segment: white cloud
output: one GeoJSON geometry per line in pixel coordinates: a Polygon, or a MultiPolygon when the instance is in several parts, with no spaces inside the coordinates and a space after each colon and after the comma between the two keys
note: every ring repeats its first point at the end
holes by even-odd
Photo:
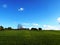
{"type": "Polygon", "coordinates": [[[57,20],[60,24],[60,17],[58,17],[57,20]]]}
{"type": "Polygon", "coordinates": [[[55,26],[47,25],[43,25],[44,30],[60,30],[59,26],[55,26]]]}
{"type": "Polygon", "coordinates": [[[39,26],[39,24],[35,23],[21,23],[24,25],[30,25],[35,26],[39,26]]]}
{"type": "Polygon", "coordinates": [[[3,8],[7,8],[7,4],[3,4],[2,6],[3,8]]]}
{"type": "Polygon", "coordinates": [[[40,25],[35,23],[32,25],[36,26],[40,25]]]}
{"type": "Polygon", "coordinates": [[[23,11],[25,9],[23,8],[19,8],[18,11],[23,11]]]}
{"type": "Polygon", "coordinates": [[[24,25],[23,28],[26,28],[24,25]]]}
{"type": "Polygon", "coordinates": [[[30,25],[30,23],[22,23],[22,25],[30,25]]]}
{"type": "MultiPolygon", "coordinates": [[[[41,28],[39,24],[37,23],[22,23],[22,24],[25,28],[29,28],[29,29],[33,28],[37,28],[38,30],[39,26],[41,28]]],[[[60,30],[60,26],[56,26],[48,25],[43,25],[42,29],[45,30],[60,30]]]]}
{"type": "Polygon", "coordinates": [[[37,28],[41,27],[40,26],[40,25],[36,23],[32,23],[32,27],[37,28]]]}
{"type": "Polygon", "coordinates": [[[32,24],[29,28],[29,29],[34,28],[38,28],[36,29],[40,28],[40,25],[36,23],[32,23],[32,24]]]}
{"type": "Polygon", "coordinates": [[[41,26],[39,24],[35,23],[22,23],[22,25],[31,29],[32,28],[39,28],[41,26]]]}

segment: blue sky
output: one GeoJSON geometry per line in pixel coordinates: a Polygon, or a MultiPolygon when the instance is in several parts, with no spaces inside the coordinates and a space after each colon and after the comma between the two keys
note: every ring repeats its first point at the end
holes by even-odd
{"type": "Polygon", "coordinates": [[[0,25],[4,26],[5,27],[10,27],[17,28],[17,25],[20,24],[21,24],[25,27],[40,27],[44,28],[45,26],[49,27],[50,26],[50,27],[55,26],[59,26],[58,22],[59,23],[60,22],[59,18],[60,20],[60,0],[0,0],[0,25]],[[48,24],[49,26],[47,26],[48,24]],[[58,20],[57,21],[57,19],[58,19],[58,20]]]}

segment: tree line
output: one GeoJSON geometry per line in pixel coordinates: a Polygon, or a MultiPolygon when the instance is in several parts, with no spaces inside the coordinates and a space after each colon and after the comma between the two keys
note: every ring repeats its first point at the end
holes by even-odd
{"type": "Polygon", "coordinates": [[[23,28],[22,25],[18,25],[17,28],[18,29],[14,29],[11,27],[5,28],[2,26],[0,26],[0,31],[3,30],[4,30],[39,30],[37,31],[42,30],[42,28],[38,28],[38,29],[37,28],[33,28],[29,29],[30,28],[23,28]]]}

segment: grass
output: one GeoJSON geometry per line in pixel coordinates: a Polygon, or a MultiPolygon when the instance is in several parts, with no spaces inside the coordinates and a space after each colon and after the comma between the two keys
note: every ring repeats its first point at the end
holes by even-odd
{"type": "Polygon", "coordinates": [[[35,31],[21,30],[6,30],[4,31],[0,31],[0,45],[60,45],[60,31],[35,31]]]}

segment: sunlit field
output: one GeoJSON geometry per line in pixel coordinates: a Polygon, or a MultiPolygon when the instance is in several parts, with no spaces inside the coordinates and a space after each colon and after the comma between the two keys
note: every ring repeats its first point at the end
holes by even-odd
{"type": "Polygon", "coordinates": [[[3,30],[5,31],[0,31],[0,45],[60,45],[60,31],[43,31],[45,30],[41,31],[36,31],[22,30],[3,30]]]}

